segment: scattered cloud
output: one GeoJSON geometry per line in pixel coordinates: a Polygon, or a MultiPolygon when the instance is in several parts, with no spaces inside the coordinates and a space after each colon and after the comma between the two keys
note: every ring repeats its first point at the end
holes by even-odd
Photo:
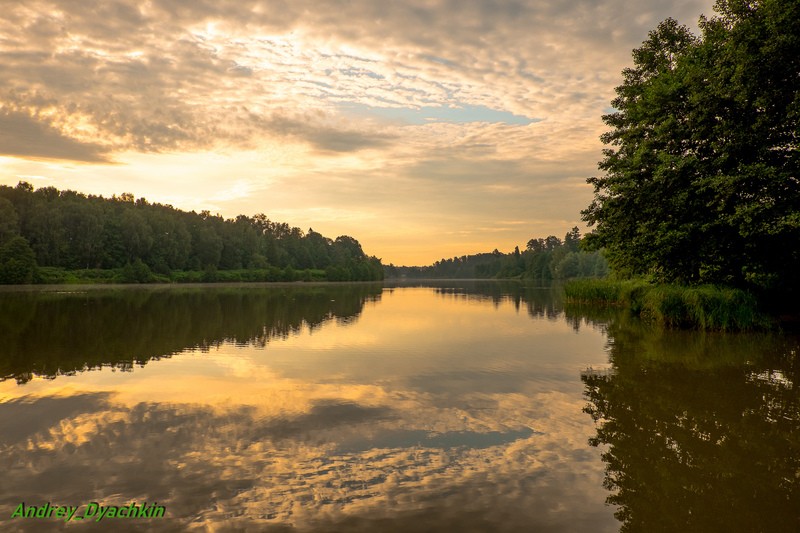
{"type": "Polygon", "coordinates": [[[107,154],[108,149],[98,144],[82,142],[65,135],[46,121],[32,117],[24,113],[3,111],[0,107],[0,155],[17,156],[36,159],[63,159],[84,162],[108,162],[107,154]]]}
{"type": "MultiPolygon", "coordinates": [[[[605,113],[632,51],[658,23],[669,15],[693,27],[701,13],[711,14],[711,0],[644,1],[610,0],[604,2],[499,0],[377,2],[366,0],[326,3],[280,0],[153,0],[145,3],[126,0],[30,0],[8,2],[0,16],[0,154],[27,161],[23,173],[43,174],[35,161],[41,159],[99,164],[130,159],[126,154],[230,153],[233,175],[256,174],[235,156],[269,147],[281,175],[315,177],[297,204],[337,209],[340,195],[324,195],[345,175],[354,203],[369,204],[376,190],[394,190],[395,205],[423,205],[442,188],[465,183],[484,188],[511,186],[521,198],[528,197],[527,212],[548,209],[534,194],[539,185],[593,175],[600,156],[601,115],[605,113]],[[288,161],[277,154],[276,147],[298,156],[288,161]],[[411,185],[408,190],[392,187],[402,181],[411,185]]],[[[564,203],[558,221],[579,219],[571,201],[564,203]]],[[[177,195],[165,186],[141,192],[152,197],[177,195]]],[[[230,175],[216,178],[221,192],[230,188],[230,175]]],[[[0,166],[0,181],[14,180],[9,168],[0,166]]],[[[487,208],[499,216],[512,207],[499,205],[487,208]]],[[[587,186],[569,198],[588,199],[587,186]]],[[[381,255],[391,256],[391,243],[383,241],[381,255]]],[[[109,172],[102,181],[116,180],[109,172]]]]}

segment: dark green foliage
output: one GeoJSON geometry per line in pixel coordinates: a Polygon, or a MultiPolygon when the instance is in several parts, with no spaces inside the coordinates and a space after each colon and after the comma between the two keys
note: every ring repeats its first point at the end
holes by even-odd
{"type": "Polygon", "coordinates": [[[26,240],[22,236],[13,237],[0,247],[0,283],[5,284],[29,284],[34,282],[37,277],[37,266],[34,254],[26,240]]]}
{"type": "Polygon", "coordinates": [[[546,238],[532,239],[528,241],[526,250],[521,252],[517,246],[510,254],[504,254],[496,249],[492,252],[441,260],[428,267],[398,267],[391,265],[385,267],[388,278],[417,278],[478,279],[496,278],[501,279],[520,278],[530,280],[537,283],[547,283],[551,281],[584,277],[602,277],[608,274],[608,264],[600,251],[589,252],[582,250],[582,239],[578,227],[573,227],[565,236],[564,241],[552,235],[546,238]]]}
{"type": "Polygon", "coordinates": [[[762,329],[771,327],[771,321],[758,310],[757,303],[752,295],[742,290],[708,285],[691,287],[663,284],[655,285],[639,280],[580,279],[567,282],[564,287],[568,301],[623,306],[642,318],[669,327],[683,327],[707,330],[739,330],[762,329]]]}
{"type": "Polygon", "coordinates": [[[592,251],[584,251],[583,239],[577,227],[573,227],[565,236],[564,241],[554,236],[549,236],[544,239],[532,239],[528,242],[526,251],[521,254],[521,258],[524,264],[523,278],[539,282],[547,282],[553,280],[561,280],[591,277],[605,277],[608,273],[608,264],[602,252],[598,250],[592,251]]]}
{"type": "Polygon", "coordinates": [[[621,297],[622,283],[618,281],[606,279],[581,279],[570,281],[564,285],[565,293],[568,300],[582,302],[616,303],[620,301],[621,297]]]}
{"type": "Polygon", "coordinates": [[[582,213],[586,221],[597,226],[592,243],[605,248],[615,272],[644,275],[661,282],[689,284],[715,283],[759,290],[783,291],[800,289],[800,137],[800,2],[785,0],[719,0],[716,6],[719,17],[701,20],[702,35],[697,37],[671,19],[662,22],[633,55],[634,66],[623,71],[624,80],[612,104],[617,111],[602,117],[611,130],[601,138],[609,146],[599,167],[606,175],[589,179],[595,188],[595,201],[582,213]]]}
{"type": "Polygon", "coordinates": [[[121,282],[124,268],[114,269],[92,269],[70,270],[58,267],[40,267],[38,270],[38,282],[45,284],[100,284],[121,282]]]}
{"type": "Polygon", "coordinates": [[[128,193],[109,199],[46,187],[37,190],[22,181],[14,188],[0,185],[0,244],[19,234],[29,243],[37,263],[49,269],[41,281],[142,283],[153,281],[275,281],[318,280],[321,272],[330,267],[338,268],[336,279],[366,281],[383,279],[383,268],[378,258],[367,256],[356,239],[345,235],[332,240],[309,229],[308,235],[284,223],[272,222],[263,214],[226,220],[207,211],[199,213],[181,211],[167,205],[151,204],[142,198],[136,200],[128,193]],[[304,274],[309,268],[317,273],[304,274]]]}
{"type": "Polygon", "coordinates": [[[0,245],[1,245],[9,240],[13,237],[19,234],[19,229],[18,218],[16,210],[11,202],[4,198],[0,197],[0,245]]]}
{"type": "Polygon", "coordinates": [[[148,283],[154,281],[154,277],[149,267],[138,258],[132,263],[128,263],[122,270],[121,274],[117,280],[122,283],[148,283]]]}

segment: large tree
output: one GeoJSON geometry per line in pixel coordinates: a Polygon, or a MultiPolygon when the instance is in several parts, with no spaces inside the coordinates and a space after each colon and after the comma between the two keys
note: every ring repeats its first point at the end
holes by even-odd
{"type": "Polygon", "coordinates": [[[602,118],[611,129],[601,139],[608,146],[599,167],[606,175],[588,179],[595,189],[595,201],[582,213],[585,220],[596,228],[591,238],[596,246],[604,246],[612,266],[619,272],[650,276],[659,281],[687,283],[717,283],[760,288],[800,288],[800,94],[800,4],[795,0],[719,0],[716,5],[717,17],[701,20],[699,38],[670,18],[660,24],[633,54],[633,67],[623,70],[623,81],[612,104],[616,111],[602,118]]]}

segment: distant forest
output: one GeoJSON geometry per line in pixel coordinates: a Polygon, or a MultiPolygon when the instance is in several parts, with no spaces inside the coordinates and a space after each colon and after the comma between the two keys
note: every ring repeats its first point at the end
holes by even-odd
{"type": "Polygon", "coordinates": [[[128,193],[108,198],[48,187],[35,189],[29,184],[21,181],[16,187],[0,186],[0,283],[21,283],[70,281],[70,272],[83,270],[82,281],[94,270],[97,281],[120,282],[176,281],[352,281],[383,280],[383,266],[378,258],[366,255],[358,241],[350,236],[340,236],[333,240],[309,229],[306,233],[285,223],[273,222],[263,214],[226,219],[208,212],[185,212],[168,205],[152,203],[128,193]]]}
{"type": "Polygon", "coordinates": [[[495,249],[493,252],[443,259],[430,266],[412,267],[389,265],[385,267],[386,277],[402,279],[445,278],[470,279],[499,278],[521,278],[538,282],[585,277],[602,277],[607,275],[609,270],[608,264],[601,251],[583,252],[581,244],[583,239],[578,228],[574,227],[565,236],[563,240],[553,235],[543,238],[534,238],[529,240],[524,251],[520,251],[518,246],[512,253],[503,253],[495,249]]]}

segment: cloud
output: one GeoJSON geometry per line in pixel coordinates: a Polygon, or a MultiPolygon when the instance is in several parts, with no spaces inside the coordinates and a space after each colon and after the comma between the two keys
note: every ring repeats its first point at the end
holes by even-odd
{"type": "Polygon", "coordinates": [[[23,443],[29,438],[58,424],[61,420],[68,419],[79,413],[85,413],[98,412],[108,408],[109,393],[86,393],[63,397],[24,397],[8,401],[0,402],[0,446],[8,446],[23,443]]]}
{"type": "Polygon", "coordinates": [[[504,111],[500,111],[483,106],[468,105],[438,106],[424,106],[416,108],[400,107],[372,107],[361,104],[350,104],[342,107],[343,112],[357,115],[374,115],[407,124],[425,124],[433,122],[464,123],[478,122],[523,125],[527,125],[539,120],[504,111]]]}
{"type": "Polygon", "coordinates": [[[36,158],[73,160],[82,162],[101,163],[109,162],[107,148],[98,144],[82,142],[68,137],[46,122],[38,121],[29,115],[19,112],[5,111],[0,108],[0,155],[6,155],[36,158]]]}
{"type": "MultiPolygon", "coordinates": [[[[232,171],[208,179],[224,191],[232,180],[256,180],[265,167],[278,178],[275,187],[252,187],[263,195],[224,215],[271,208],[318,213],[358,209],[359,221],[379,214],[405,229],[413,212],[420,225],[454,232],[442,222],[470,219],[476,215],[550,220],[543,233],[560,232],[576,223],[591,194],[589,188],[574,187],[575,181],[595,174],[602,147],[599,137],[605,129],[602,120],[633,49],[668,15],[692,26],[701,13],[711,14],[712,0],[607,0],[410,0],[405,2],[278,0],[153,0],[147,3],[130,0],[25,0],[6,4],[0,20],[0,104],[7,110],[0,123],[3,153],[20,158],[49,158],[89,162],[130,161],[144,154],[176,155],[203,152],[230,154],[232,171]],[[260,169],[245,168],[246,151],[265,154],[260,169]],[[291,182],[305,184],[302,191],[290,198],[291,182]],[[543,185],[561,187],[562,194],[541,191],[543,185]],[[514,191],[502,204],[496,201],[504,191],[514,191]]],[[[339,225],[340,215],[313,226],[328,233],[353,233],[368,242],[364,227],[339,225]]],[[[532,227],[490,248],[523,243],[540,226],[532,227]]],[[[181,196],[174,190],[141,191],[151,198],[181,196]]],[[[378,249],[377,254],[396,262],[434,260],[398,258],[378,249]]],[[[20,165],[17,173],[40,174],[42,168],[20,165]]],[[[196,195],[183,201],[187,209],[198,209],[196,195]]],[[[141,172],[167,172],[151,166],[141,172]]]]}
{"type": "Polygon", "coordinates": [[[324,118],[320,114],[316,117],[308,116],[292,117],[282,114],[276,114],[270,117],[250,116],[250,123],[259,126],[265,131],[293,138],[311,144],[313,148],[322,152],[349,152],[384,146],[397,136],[376,131],[367,132],[350,129],[344,125],[330,125],[323,122],[324,118]]]}
{"type": "MultiPolygon", "coordinates": [[[[552,117],[553,109],[566,116],[606,102],[615,72],[597,68],[623,56],[663,17],[674,14],[674,8],[655,3],[638,8],[638,17],[620,23],[619,14],[627,8],[624,1],[597,3],[470,1],[408,2],[383,5],[364,0],[324,6],[302,2],[183,2],[164,0],[144,4],[119,0],[76,3],[69,0],[38,1],[12,4],[0,26],[8,38],[0,46],[3,61],[0,76],[16,93],[23,110],[33,115],[43,110],[36,98],[51,100],[50,112],[61,117],[80,116],[85,132],[110,140],[117,150],[157,151],[206,149],[218,142],[247,143],[241,132],[280,123],[271,117],[285,108],[336,113],[336,104],[349,103],[371,106],[378,115],[388,106],[410,114],[420,109],[450,121],[454,109],[465,110],[463,114],[508,121],[518,117],[552,117]],[[238,110],[243,105],[250,109],[243,117],[238,110]]],[[[374,146],[368,123],[336,128],[313,122],[294,128],[297,137],[324,151],[345,152],[374,146]]],[[[685,3],[688,12],[706,2],[685,3]]],[[[60,128],[63,137],[75,138],[66,127],[60,128]]]]}

